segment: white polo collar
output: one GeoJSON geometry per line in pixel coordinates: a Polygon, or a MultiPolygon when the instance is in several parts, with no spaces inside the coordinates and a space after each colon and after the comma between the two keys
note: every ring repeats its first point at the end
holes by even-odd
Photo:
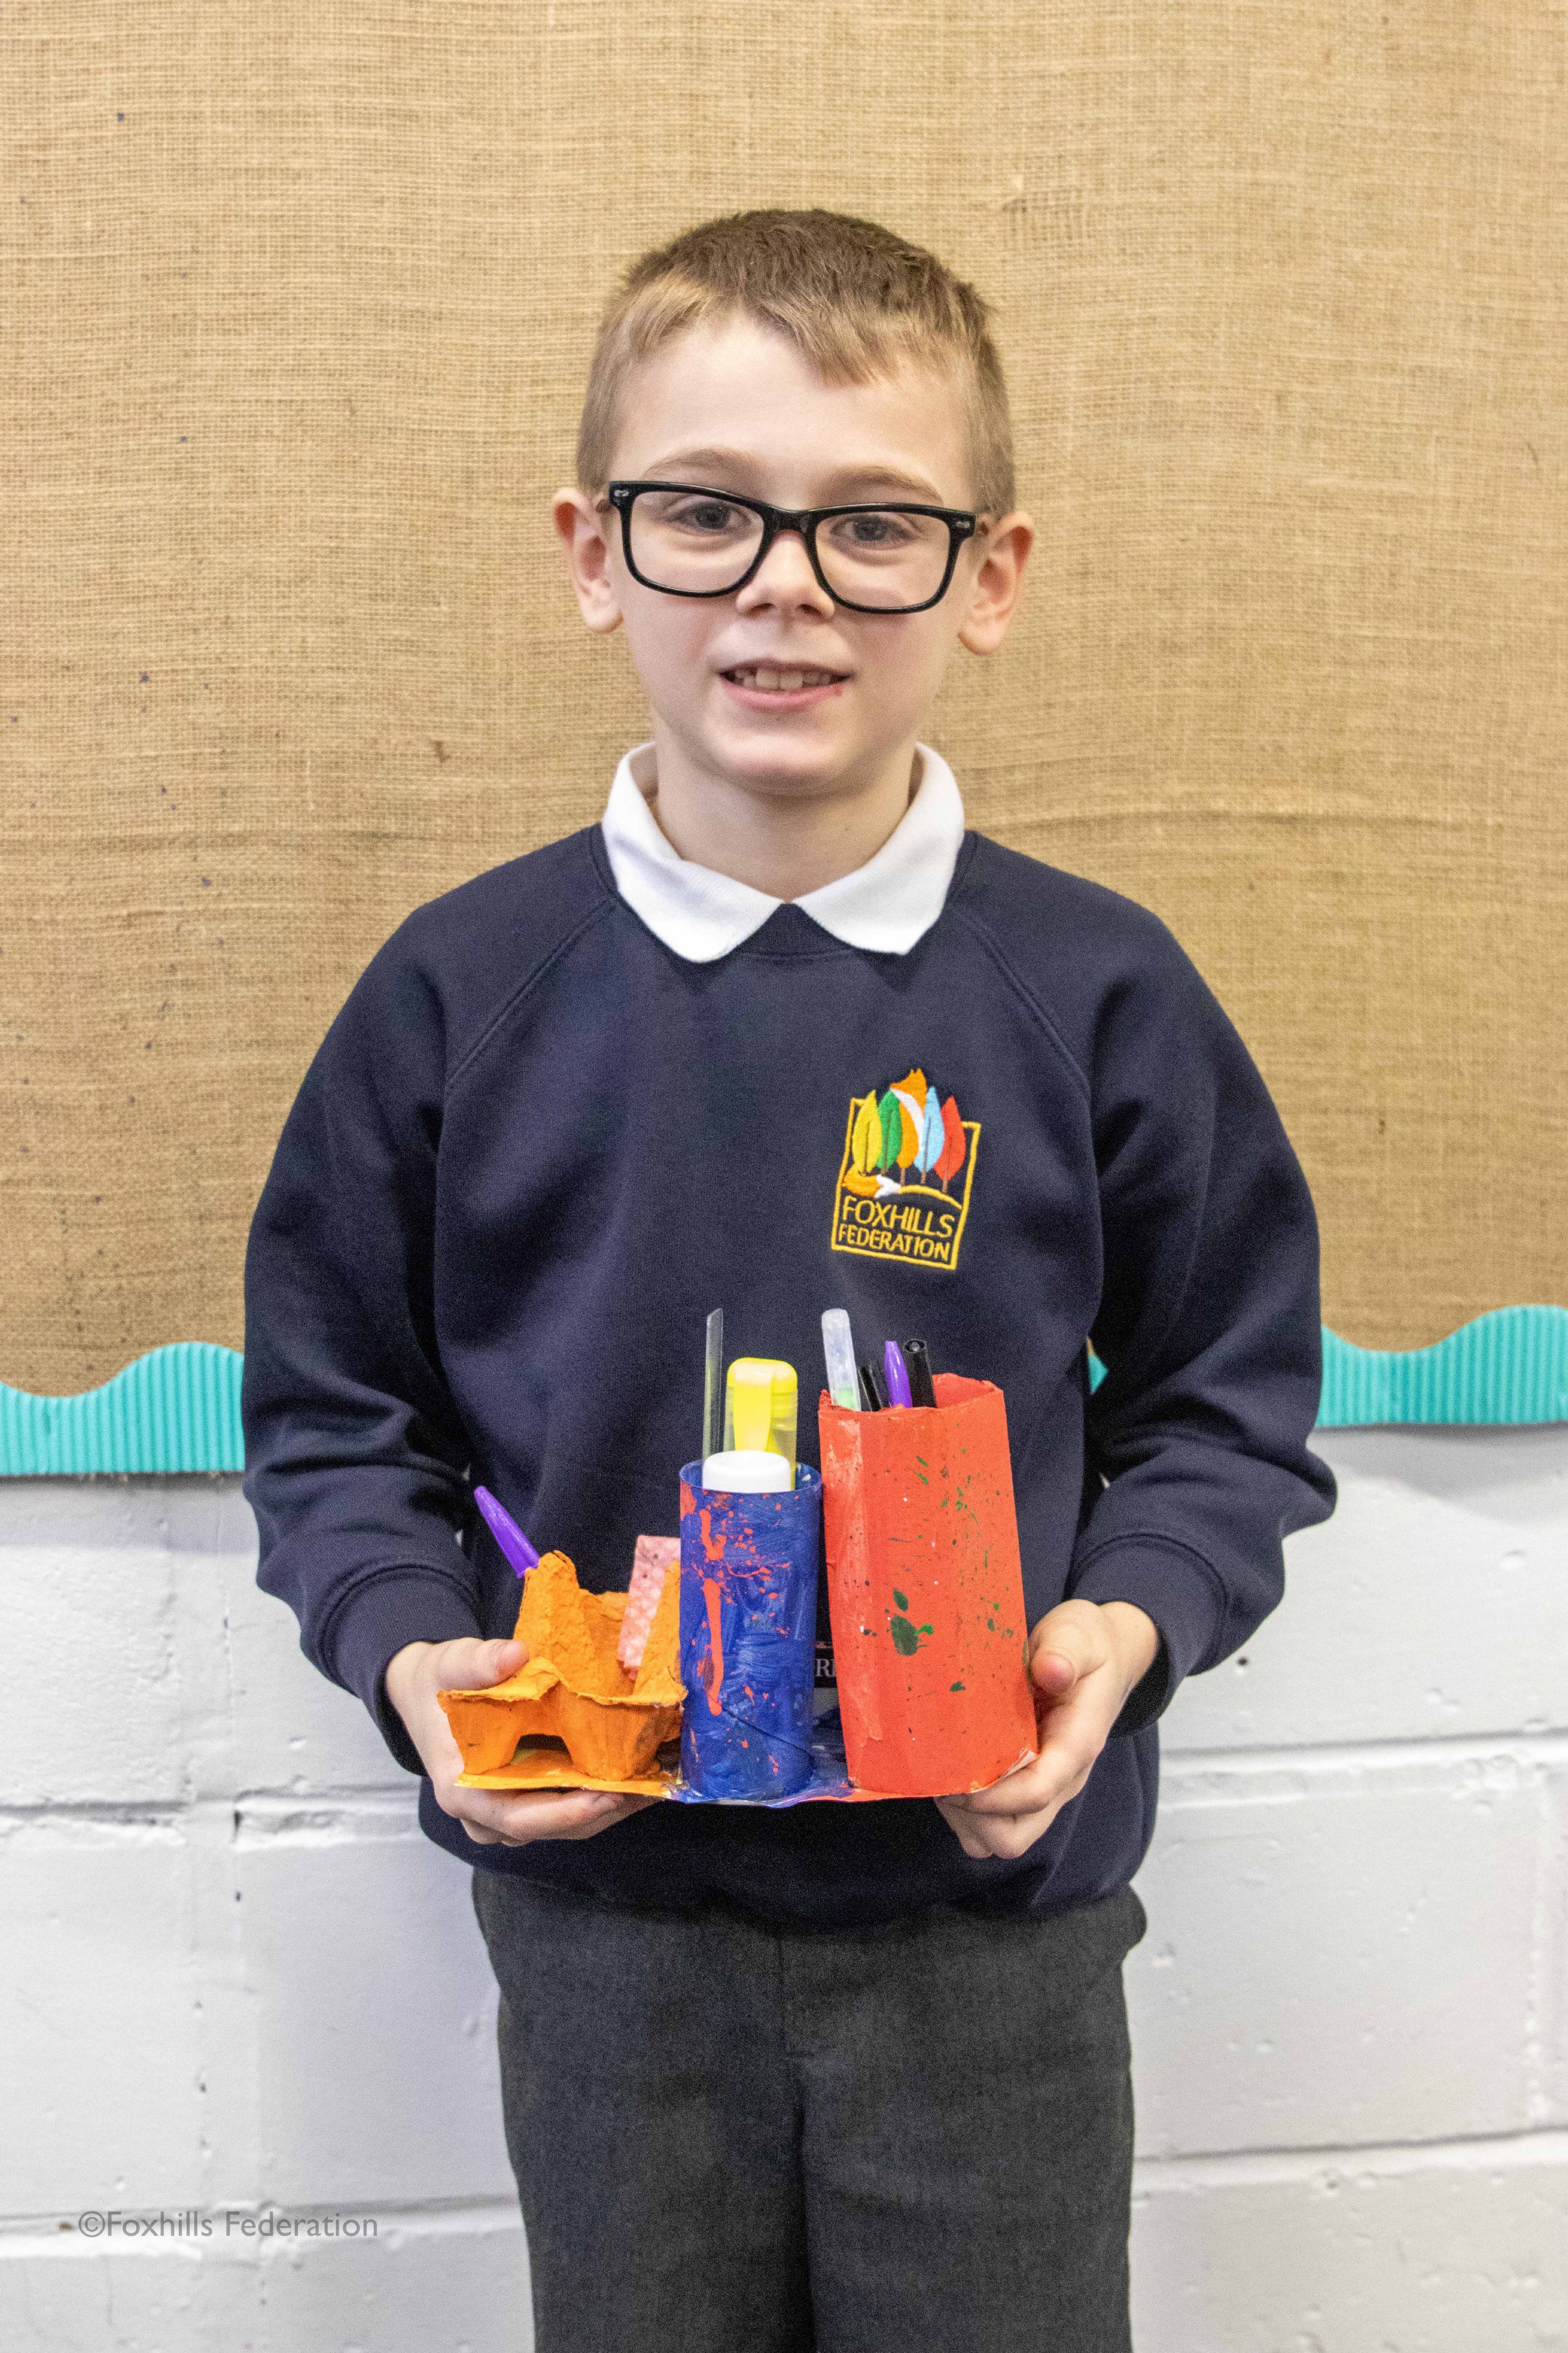
{"type": "MultiPolygon", "coordinates": [[[[651,742],[628,751],[617,766],[601,827],[617,892],[657,937],[686,961],[716,961],[752,935],[784,902],[679,856],[662,832],[648,802],[655,785],[640,783],[636,770],[651,770],[651,742]]],[[[882,954],[906,954],[936,921],[944,904],[965,829],[964,807],[951,767],[933,748],[920,744],[921,781],[906,813],[882,847],[863,866],[792,902],[835,937],[853,947],[882,954]]]]}

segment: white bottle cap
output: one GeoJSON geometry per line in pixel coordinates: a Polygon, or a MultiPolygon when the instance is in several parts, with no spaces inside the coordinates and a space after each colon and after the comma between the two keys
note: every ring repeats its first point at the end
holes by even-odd
{"type": "Polygon", "coordinates": [[[784,1456],[769,1451],[747,1449],[718,1452],[706,1458],[702,1469],[703,1489],[742,1493],[792,1491],[794,1482],[790,1464],[784,1456]]]}

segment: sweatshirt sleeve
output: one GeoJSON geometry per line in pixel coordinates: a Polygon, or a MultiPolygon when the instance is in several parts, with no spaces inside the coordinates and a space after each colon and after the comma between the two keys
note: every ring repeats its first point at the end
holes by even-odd
{"type": "Polygon", "coordinates": [[[382,1687],[386,1662],[405,1642],[479,1633],[478,1589],[458,1536],[466,1521],[468,1445],[440,1371],[433,1314],[433,1240],[446,1046],[438,994],[398,934],[372,964],[327,1035],[289,1114],[251,1228],[246,1270],[246,1344],[242,1395],[247,1472],[244,1488],[259,1525],[261,1588],[284,1599],[300,1620],[302,1650],[317,1667],[365,1701],[399,1763],[419,1771],[418,1757],[382,1687]]]}
{"type": "Polygon", "coordinates": [[[1149,918],[1159,944],[1134,977],[1120,982],[1101,1008],[1090,1080],[1104,1252],[1102,1293],[1090,1339],[1107,1372],[1089,1406],[1089,1469],[1103,1482],[1076,1546],[1069,1591],[1096,1602],[1121,1599],[1143,1607],[1163,1637],[1157,1663],[1131,1696],[1116,1730],[1132,1732],[1160,1715],[1185,1674],[1214,1666],[1241,1645],[1282,1597],[1284,1535],[1329,1516],[1336,1495],[1331,1472],[1307,1447],[1320,1399],[1321,1350],[1317,1225],[1304,1177],[1262,1080],[1235,1029],[1174,941],[1149,918]]]}

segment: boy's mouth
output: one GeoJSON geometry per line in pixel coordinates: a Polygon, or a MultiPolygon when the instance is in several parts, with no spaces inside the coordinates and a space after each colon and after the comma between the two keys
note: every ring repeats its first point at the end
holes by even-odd
{"type": "Polygon", "coordinates": [[[847,675],[822,667],[752,662],[734,665],[720,673],[725,683],[752,707],[797,708],[834,692],[846,681],[847,675]]]}

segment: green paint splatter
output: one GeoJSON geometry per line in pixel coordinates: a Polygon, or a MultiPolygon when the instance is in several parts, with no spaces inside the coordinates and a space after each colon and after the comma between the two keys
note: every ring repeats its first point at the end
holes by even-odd
{"type": "Polygon", "coordinates": [[[907,1611],[909,1608],[908,1598],[904,1593],[894,1588],[893,1599],[898,1609],[901,1611],[907,1611]]]}
{"type": "Polygon", "coordinates": [[[906,1615],[889,1614],[889,1628],[895,1649],[902,1656],[912,1656],[917,1652],[921,1640],[931,1635],[934,1630],[930,1623],[916,1628],[906,1615]]]}
{"type": "Polygon", "coordinates": [[[956,1693],[965,1691],[967,1685],[960,1679],[950,1685],[950,1691],[956,1693]]]}

